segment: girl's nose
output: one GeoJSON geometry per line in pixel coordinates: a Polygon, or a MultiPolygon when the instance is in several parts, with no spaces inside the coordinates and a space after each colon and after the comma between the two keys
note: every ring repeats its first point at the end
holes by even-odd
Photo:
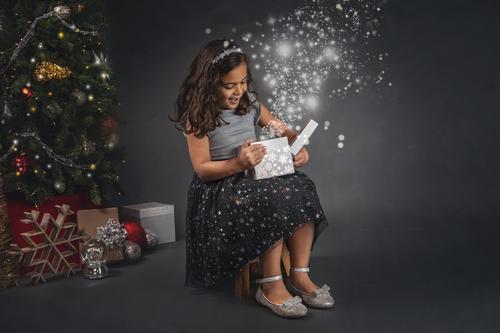
{"type": "Polygon", "coordinates": [[[236,89],[235,91],[237,95],[241,95],[243,91],[243,89],[240,85],[236,85],[236,89]]]}

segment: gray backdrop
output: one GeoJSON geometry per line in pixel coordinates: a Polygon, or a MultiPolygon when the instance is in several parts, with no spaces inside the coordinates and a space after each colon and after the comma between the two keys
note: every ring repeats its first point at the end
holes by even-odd
{"type": "MultiPolygon", "coordinates": [[[[380,30],[382,37],[373,46],[389,52],[387,79],[393,82],[393,87],[369,87],[361,95],[353,95],[342,100],[331,100],[314,119],[334,121],[328,132],[320,128],[309,148],[311,161],[303,170],[313,179],[337,242],[336,249],[348,252],[408,253],[430,257],[439,252],[451,256],[469,256],[471,265],[477,268],[488,267],[498,246],[496,240],[499,213],[498,138],[494,133],[500,121],[498,96],[500,56],[497,33],[500,27],[495,14],[500,8],[494,1],[393,1],[384,6],[384,20],[380,30]],[[338,134],[346,135],[345,147],[342,151],[336,147],[338,134]]],[[[178,240],[183,238],[187,188],[193,174],[185,139],[168,120],[167,115],[173,111],[175,97],[192,59],[203,43],[213,38],[223,37],[234,25],[242,31],[271,14],[287,13],[302,1],[196,1],[168,2],[146,0],[137,2],[109,1],[111,60],[121,91],[121,113],[126,122],[120,128],[121,143],[127,147],[128,165],[120,172],[127,198],[116,199],[116,205],[153,201],[175,204],[178,240]],[[205,27],[211,27],[212,35],[204,34],[205,27]]],[[[457,262],[456,270],[462,269],[462,262],[457,262]]]]}

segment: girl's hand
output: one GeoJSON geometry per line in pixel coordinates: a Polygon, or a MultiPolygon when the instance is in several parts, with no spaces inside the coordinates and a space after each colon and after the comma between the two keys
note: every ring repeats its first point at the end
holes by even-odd
{"type": "Polygon", "coordinates": [[[259,144],[251,145],[252,139],[247,139],[241,147],[239,154],[237,158],[240,165],[245,169],[252,169],[262,161],[264,157],[267,152],[265,145],[259,144]]]}
{"type": "Polygon", "coordinates": [[[277,119],[274,119],[270,120],[267,126],[269,127],[270,131],[276,135],[278,137],[282,137],[284,133],[288,127],[285,123],[277,119]]]}
{"type": "Polygon", "coordinates": [[[309,155],[307,150],[304,146],[299,152],[298,154],[293,157],[293,163],[295,168],[301,167],[302,166],[308,163],[309,159],[309,155]]]}

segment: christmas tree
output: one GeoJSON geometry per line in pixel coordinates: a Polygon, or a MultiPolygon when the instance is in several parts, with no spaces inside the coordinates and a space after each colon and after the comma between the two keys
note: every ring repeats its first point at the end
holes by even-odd
{"type": "Polygon", "coordinates": [[[96,204],[109,200],[115,195],[122,195],[116,170],[117,166],[123,163],[123,147],[118,147],[117,120],[114,114],[117,106],[115,87],[112,82],[112,73],[107,60],[107,50],[105,40],[105,19],[100,1],[85,0],[77,1],[50,1],[2,0],[0,11],[0,174],[4,181],[6,190],[22,192],[28,200],[38,205],[46,198],[59,194],[69,194],[88,189],[92,201],[96,204]]]}

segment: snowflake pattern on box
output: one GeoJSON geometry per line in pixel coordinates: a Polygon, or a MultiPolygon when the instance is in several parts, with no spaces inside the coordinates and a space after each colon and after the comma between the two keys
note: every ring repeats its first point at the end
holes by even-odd
{"type": "Polygon", "coordinates": [[[74,214],[69,205],[55,205],[59,213],[55,220],[49,213],[43,214],[40,224],[37,222],[41,212],[34,210],[24,213],[26,218],[21,220],[22,224],[33,224],[33,230],[28,232],[20,233],[29,246],[21,249],[23,255],[22,262],[25,267],[32,267],[34,270],[27,274],[33,283],[37,284],[41,281],[45,282],[48,275],[56,276],[61,275],[69,277],[71,273],[75,273],[79,265],[69,262],[68,258],[78,253],[77,247],[78,241],[84,237],[76,233],[77,224],[73,222],[65,222],[67,217],[74,214]]]}
{"type": "Polygon", "coordinates": [[[254,169],[254,179],[261,179],[290,174],[295,172],[293,164],[293,160],[288,143],[288,139],[286,137],[277,138],[253,143],[251,144],[264,144],[267,148],[267,153],[262,161],[254,169]]]}

